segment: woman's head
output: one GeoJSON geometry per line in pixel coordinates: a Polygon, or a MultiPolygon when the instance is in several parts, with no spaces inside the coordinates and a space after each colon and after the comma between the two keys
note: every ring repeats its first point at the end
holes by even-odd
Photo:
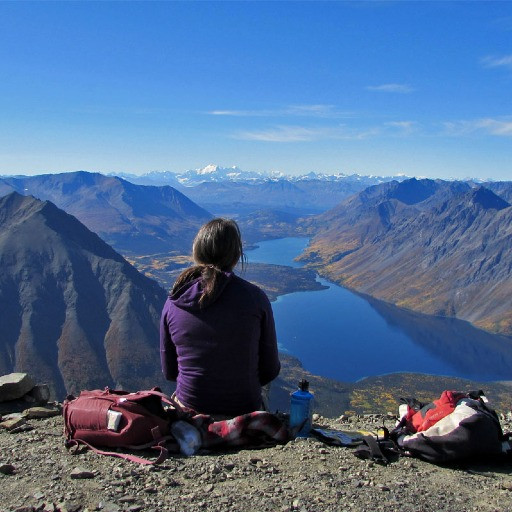
{"type": "Polygon", "coordinates": [[[210,221],[201,227],[194,240],[193,245],[193,257],[196,264],[211,265],[223,271],[231,271],[240,259],[244,262],[245,256],[243,252],[241,234],[238,226],[236,222],[229,219],[217,218],[210,221]]]}

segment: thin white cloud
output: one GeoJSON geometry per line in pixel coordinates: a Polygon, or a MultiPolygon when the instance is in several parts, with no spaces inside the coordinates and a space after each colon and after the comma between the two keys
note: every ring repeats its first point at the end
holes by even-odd
{"type": "Polygon", "coordinates": [[[498,57],[494,56],[487,56],[481,60],[482,65],[487,68],[498,68],[503,67],[512,69],[512,54],[506,55],[498,57]]]}
{"type": "Polygon", "coordinates": [[[303,117],[332,118],[341,118],[354,117],[354,114],[350,112],[344,112],[338,111],[334,105],[324,104],[308,104],[304,105],[292,105],[281,108],[275,109],[247,110],[233,110],[229,109],[208,111],[207,114],[211,115],[220,116],[245,117],[288,117],[286,116],[303,117]]]}
{"type": "Polygon", "coordinates": [[[405,94],[413,92],[414,90],[412,87],[406,84],[388,83],[389,84],[384,84],[372,86],[366,86],[366,90],[379,92],[396,93],[405,94]]]}
{"type": "Polygon", "coordinates": [[[411,134],[417,130],[419,124],[415,121],[394,121],[385,123],[385,126],[390,127],[398,131],[403,135],[407,135],[411,134]]]}
{"type": "Polygon", "coordinates": [[[248,140],[266,142],[308,142],[329,139],[339,139],[352,140],[363,139],[378,134],[378,129],[370,129],[362,131],[349,130],[345,126],[327,127],[312,128],[301,126],[282,125],[262,130],[246,131],[239,132],[233,135],[233,139],[248,140]]]}
{"type": "Polygon", "coordinates": [[[481,118],[483,119],[457,121],[444,123],[445,130],[448,135],[459,136],[468,135],[477,132],[484,132],[490,135],[499,136],[512,137],[512,119],[508,118],[499,119],[487,118],[481,118]]]}
{"type": "Polygon", "coordinates": [[[264,117],[273,115],[273,111],[261,110],[262,111],[240,110],[214,110],[212,111],[208,111],[207,114],[217,116],[222,116],[245,117],[257,117],[264,116],[264,117]]]}
{"type": "Polygon", "coordinates": [[[319,131],[298,126],[278,126],[278,127],[257,131],[246,131],[240,132],[233,137],[244,140],[248,140],[268,142],[290,142],[311,141],[317,139],[319,136],[319,131]]]}

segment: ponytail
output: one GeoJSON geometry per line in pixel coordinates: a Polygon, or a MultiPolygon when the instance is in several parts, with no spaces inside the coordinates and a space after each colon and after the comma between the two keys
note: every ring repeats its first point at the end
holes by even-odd
{"type": "Polygon", "coordinates": [[[200,264],[187,269],[180,274],[176,280],[170,293],[170,296],[174,295],[178,290],[188,283],[196,279],[201,278],[202,293],[199,299],[199,304],[201,308],[205,307],[210,304],[210,303],[215,296],[220,284],[225,277],[222,271],[213,265],[206,265],[200,264]]]}

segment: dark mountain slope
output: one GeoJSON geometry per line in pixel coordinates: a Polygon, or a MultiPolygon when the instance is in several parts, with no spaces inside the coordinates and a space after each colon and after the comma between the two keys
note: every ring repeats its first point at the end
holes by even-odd
{"type": "Polygon", "coordinates": [[[314,266],[334,280],[359,291],[400,306],[430,314],[452,316],[469,321],[482,328],[508,334],[512,334],[512,206],[485,188],[471,189],[465,192],[451,190],[451,196],[444,187],[441,202],[431,196],[411,207],[397,200],[374,201],[370,206],[359,196],[359,206],[350,211],[331,212],[333,224],[314,238],[307,254],[314,266]],[[383,221],[383,210],[387,215],[383,221]]]}
{"type": "Polygon", "coordinates": [[[59,209],[51,203],[13,193],[0,199],[0,333],[0,374],[16,371],[30,372],[41,382],[49,382],[55,395],[61,398],[67,392],[114,385],[133,389],[161,382],[158,352],[158,319],[167,293],[154,282],[138,272],[109,246],[72,216],[59,209]]]}
{"type": "Polygon", "coordinates": [[[512,181],[504,181],[502,182],[488,182],[481,184],[486,188],[492,191],[497,195],[506,201],[512,204],[512,181]]]}
{"type": "Polygon", "coordinates": [[[394,181],[370,187],[359,193],[348,198],[337,206],[322,215],[315,217],[303,223],[303,228],[318,233],[313,239],[303,258],[304,259],[326,263],[336,261],[391,231],[397,219],[415,217],[422,211],[471,189],[467,184],[460,182],[447,182],[439,180],[418,180],[414,178],[403,182],[394,181]]]}
{"type": "Polygon", "coordinates": [[[194,236],[200,226],[211,218],[210,214],[178,191],[168,186],[160,187],[136,185],[117,177],[109,177],[96,173],[74,172],[59,174],[17,178],[4,178],[0,183],[0,194],[6,194],[13,190],[25,195],[29,194],[44,200],[48,200],[75,216],[90,229],[98,234],[106,241],[120,251],[141,254],[189,250],[194,236]]]}

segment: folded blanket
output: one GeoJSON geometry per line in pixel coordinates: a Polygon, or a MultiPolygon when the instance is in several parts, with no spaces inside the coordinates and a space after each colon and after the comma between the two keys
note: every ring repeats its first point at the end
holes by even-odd
{"type": "Polygon", "coordinates": [[[289,439],[288,427],[275,415],[265,411],[257,411],[235,417],[231,419],[219,421],[214,421],[210,415],[198,414],[187,420],[201,432],[202,440],[202,448],[212,448],[234,446],[260,447],[286,443],[289,439]]]}

